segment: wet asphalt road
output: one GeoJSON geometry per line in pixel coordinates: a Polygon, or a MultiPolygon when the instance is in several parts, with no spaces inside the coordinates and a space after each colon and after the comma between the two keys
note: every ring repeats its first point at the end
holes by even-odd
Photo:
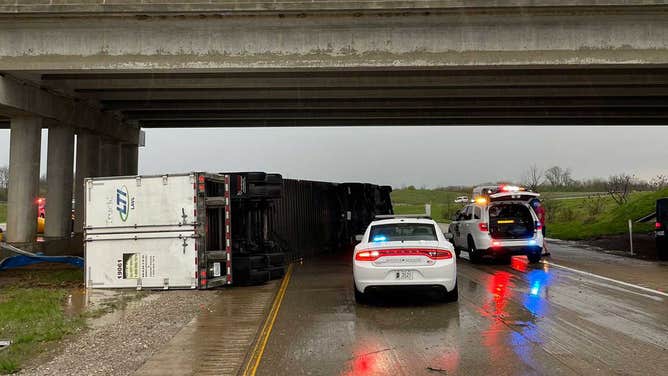
{"type": "MultiPolygon", "coordinates": [[[[258,371],[260,375],[528,375],[659,375],[668,373],[668,297],[542,264],[528,266],[524,258],[514,258],[512,265],[474,265],[463,259],[458,262],[460,302],[443,304],[431,300],[428,294],[381,295],[370,305],[356,305],[353,298],[351,263],[347,258],[321,258],[296,266],[258,371]]],[[[659,271],[666,277],[665,267],[659,271]]]]}

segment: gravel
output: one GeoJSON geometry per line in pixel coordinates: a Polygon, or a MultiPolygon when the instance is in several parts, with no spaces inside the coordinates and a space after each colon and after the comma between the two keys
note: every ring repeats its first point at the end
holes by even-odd
{"type": "Polygon", "coordinates": [[[155,353],[200,312],[209,308],[220,293],[215,291],[167,291],[151,293],[139,301],[130,302],[125,309],[115,311],[99,318],[90,320],[89,324],[91,328],[64,341],[48,360],[42,361],[21,371],[19,375],[131,375],[151,356],[155,353]]]}

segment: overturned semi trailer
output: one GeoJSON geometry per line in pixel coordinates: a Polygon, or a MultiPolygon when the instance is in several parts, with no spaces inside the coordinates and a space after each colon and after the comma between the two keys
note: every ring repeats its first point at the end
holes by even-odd
{"type": "Polygon", "coordinates": [[[284,246],[291,258],[307,257],[318,254],[345,251],[355,244],[355,235],[363,233],[368,225],[376,215],[393,213],[390,195],[392,187],[358,183],[336,183],[288,179],[283,179],[283,196],[268,209],[270,236],[284,246]]]}
{"type": "Polygon", "coordinates": [[[284,179],[280,175],[259,172],[206,173],[195,172],[187,174],[91,178],[85,180],[85,208],[84,245],[86,265],[86,286],[94,288],[198,288],[203,289],[232,284],[257,284],[282,276],[289,260],[320,253],[340,251],[353,245],[355,234],[360,234],[376,214],[391,214],[390,188],[358,183],[332,183],[284,179]]]}

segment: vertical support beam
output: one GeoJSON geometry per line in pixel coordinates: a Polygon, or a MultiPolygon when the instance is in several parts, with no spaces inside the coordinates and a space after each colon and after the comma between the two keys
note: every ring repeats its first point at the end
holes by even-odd
{"type": "Polygon", "coordinates": [[[38,195],[38,191],[40,168],[40,155],[42,120],[40,117],[20,116],[11,119],[9,180],[8,189],[8,212],[6,241],[13,243],[29,243],[35,240],[37,220],[37,210],[36,199],[38,195]]]}
{"type": "Polygon", "coordinates": [[[47,169],[47,190],[45,214],[45,238],[62,238],[69,237],[71,232],[71,219],[73,184],[74,134],[74,127],[60,125],[54,121],[49,121],[47,169]]]}
{"type": "Polygon", "coordinates": [[[100,136],[84,130],[79,130],[77,138],[76,177],[75,178],[75,224],[74,233],[82,233],[83,229],[85,208],[84,195],[84,179],[88,177],[100,176],[100,136]]]}
{"type": "Polygon", "coordinates": [[[138,145],[130,144],[123,144],[122,149],[122,158],[121,175],[138,175],[138,145]]]}
{"type": "Polygon", "coordinates": [[[114,140],[103,140],[101,146],[101,155],[100,153],[102,171],[101,172],[101,176],[116,176],[120,175],[121,171],[121,142],[114,140]]]}

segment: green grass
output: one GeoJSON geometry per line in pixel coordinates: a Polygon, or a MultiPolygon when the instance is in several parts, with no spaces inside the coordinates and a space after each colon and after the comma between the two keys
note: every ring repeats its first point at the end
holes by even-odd
{"type": "Polygon", "coordinates": [[[432,218],[439,222],[449,222],[452,215],[463,206],[460,204],[456,204],[453,202],[456,197],[464,195],[470,195],[470,193],[462,192],[448,191],[440,189],[431,190],[425,189],[401,189],[392,191],[392,198],[394,206],[394,210],[396,214],[423,214],[425,210],[424,204],[431,203],[432,218]]]}
{"type": "Polygon", "coordinates": [[[2,223],[6,222],[7,216],[7,204],[5,203],[0,203],[0,223],[2,223]]]}
{"type": "MultiPolygon", "coordinates": [[[[548,208],[547,235],[555,238],[573,240],[593,238],[605,235],[616,235],[628,233],[628,219],[635,220],[653,211],[658,198],[668,197],[668,189],[657,192],[638,192],[631,195],[629,202],[621,206],[617,205],[608,197],[601,198],[604,200],[603,208],[600,214],[593,216],[588,214],[587,199],[580,199],[556,201],[555,207],[550,207],[555,201],[547,204],[548,208]],[[549,217],[550,210],[555,213],[549,217]]],[[[653,228],[653,222],[648,223],[634,223],[633,227],[634,233],[649,233],[653,228]]]]}
{"type": "MultiPolygon", "coordinates": [[[[634,220],[654,211],[656,199],[663,197],[668,197],[668,189],[657,192],[637,192],[632,194],[628,203],[622,206],[617,205],[610,197],[600,192],[546,192],[541,194],[545,204],[548,217],[546,226],[548,236],[562,239],[575,240],[593,238],[600,236],[624,234],[628,232],[628,219],[634,220]]],[[[392,192],[392,197],[395,213],[400,214],[419,214],[424,213],[424,203],[432,203],[432,218],[440,222],[450,222],[450,218],[462,205],[452,203],[457,196],[466,195],[470,196],[470,192],[459,192],[437,189],[433,190],[419,189],[400,189],[392,192]]],[[[634,224],[634,233],[646,233],[652,231],[653,223],[634,224]]]]}
{"type": "Polygon", "coordinates": [[[0,352],[0,373],[13,373],[19,370],[24,363],[39,352],[50,342],[56,341],[84,326],[85,322],[83,316],[67,317],[63,312],[62,306],[71,286],[80,284],[83,279],[82,270],[65,270],[38,270],[15,274],[20,277],[19,282],[3,283],[7,286],[0,287],[0,339],[8,339],[12,341],[12,345],[0,352]]]}

